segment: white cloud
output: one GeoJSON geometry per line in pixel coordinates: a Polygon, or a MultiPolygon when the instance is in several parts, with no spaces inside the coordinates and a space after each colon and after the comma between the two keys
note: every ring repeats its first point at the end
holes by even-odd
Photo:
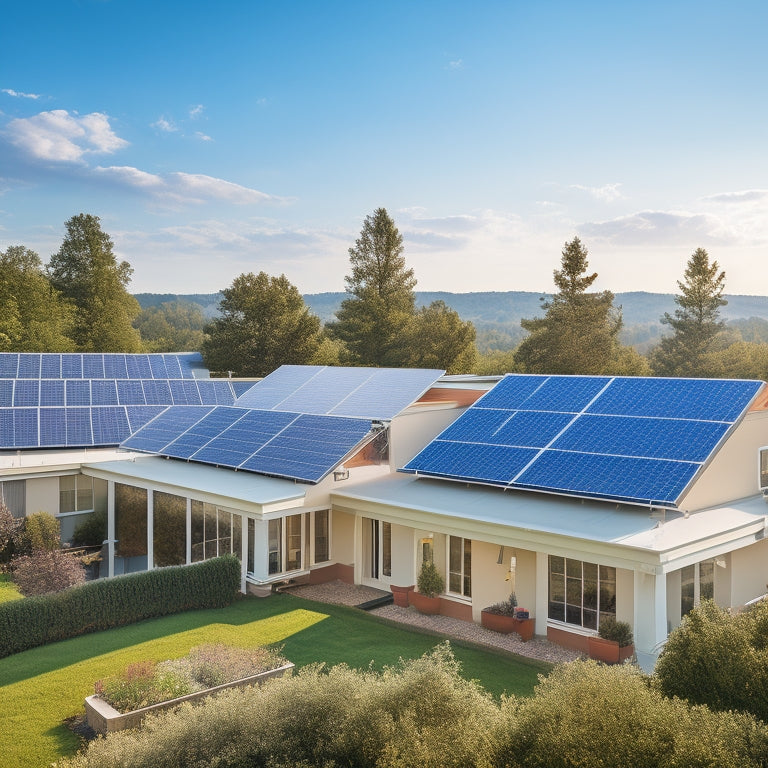
{"type": "Polygon", "coordinates": [[[449,61],[448,66],[447,64],[447,69],[453,71],[462,70],[464,67],[464,61],[460,58],[453,60],[449,61]]]}
{"type": "Polygon", "coordinates": [[[4,93],[10,96],[18,98],[23,98],[36,100],[40,98],[40,95],[38,94],[19,92],[12,89],[2,89],[0,92],[4,93]]]}
{"type": "Polygon", "coordinates": [[[108,116],[102,113],[93,113],[82,116],[62,110],[46,111],[29,118],[20,118],[10,121],[5,128],[5,136],[15,147],[34,159],[70,163],[80,163],[87,154],[109,154],[128,146],[128,142],[116,135],[111,129],[108,116]]]}
{"type": "Polygon", "coordinates": [[[165,187],[165,183],[161,177],[156,175],[145,172],[133,167],[125,166],[111,166],[109,167],[97,167],[93,169],[95,173],[104,178],[108,178],[124,186],[159,191],[165,187]]]}
{"type": "Polygon", "coordinates": [[[615,183],[611,184],[606,184],[600,187],[593,187],[581,185],[570,185],[571,189],[585,192],[596,199],[605,202],[612,202],[620,199],[624,199],[624,196],[619,189],[621,183],[615,183]]]}
{"type": "Polygon", "coordinates": [[[161,116],[158,120],[151,124],[151,127],[155,128],[158,130],[169,133],[176,132],[178,129],[174,123],[163,116],[161,116]]]}
{"type": "Polygon", "coordinates": [[[189,110],[189,117],[194,120],[200,117],[203,113],[205,109],[204,105],[198,104],[189,110]]]}
{"type": "Polygon", "coordinates": [[[198,131],[194,133],[195,137],[202,141],[208,142],[209,141],[213,141],[213,139],[209,136],[201,132],[198,131]]]}

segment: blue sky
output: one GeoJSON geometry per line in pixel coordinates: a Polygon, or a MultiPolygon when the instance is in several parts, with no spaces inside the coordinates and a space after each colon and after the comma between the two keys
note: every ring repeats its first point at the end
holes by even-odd
{"type": "Polygon", "coordinates": [[[726,272],[726,292],[768,295],[768,101],[766,97],[768,6],[764,1],[722,2],[431,2],[311,2],[111,0],[5,2],[0,35],[0,249],[20,243],[38,252],[45,263],[59,247],[68,217],[81,212],[99,215],[119,257],[132,263],[134,292],[207,293],[226,287],[243,271],[285,274],[302,292],[343,291],[349,252],[368,213],[385,206],[404,235],[407,263],[414,268],[420,291],[551,290],[563,243],[578,234],[587,246],[599,289],[673,292],[694,249],[704,247],[726,272]]]}

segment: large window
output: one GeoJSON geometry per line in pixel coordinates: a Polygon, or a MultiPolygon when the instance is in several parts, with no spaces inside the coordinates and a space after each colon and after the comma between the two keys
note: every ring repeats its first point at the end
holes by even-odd
{"type": "Polygon", "coordinates": [[[26,484],[26,480],[13,480],[9,481],[0,481],[0,500],[9,510],[14,518],[23,518],[25,515],[25,509],[26,503],[25,498],[26,484]]]}
{"type": "Polygon", "coordinates": [[[471,597],[471,540],[458,537],[450,536],[448,544],[449,548],[448,557],[448,591],[457,594],[467,597],[471,597]]]}
{"type": "Polygon", "coordinates": [[[714,559],[710,559],[685,567],[681,569],[681,615],[684,616],[688,613],[703,600],[714,598],[714,559]]]}
{"type": "Polygon", "coordinates": [[[330,510],[315,511],[312,515],[314,528],[314,563],[320,563],[327,562],[330,558],[330,510]]]}
{"type": "Polygon", "coordinates": [[[186,564],[186,511],[187,503],[186,498],[176,495],[156,491],[153,495],[153,539],[154,567],[186,564]]]}
{"type": "Polygon", "coordinates": [[[94,509],[93,478],[83,475],[68,475],[59,477],[59,513],[90,511],[94,509]]]}
{"type": "MultiPolygon", "coordinates": [[[[192,562],[198,562],[232,552],[232,513],[218,508],[214,505],[196,500],[192,500],[191,504],[192,522],[192,539],[191,546],[192,562]]],[[[236,549],[236,554],[240,554],[240,549],[236,549]]],[[[240,516],[236,516],[239,522],[240,516]]]]}
{"type": "Polygon", "coordinates": [[[134,557],[147,555],[147,490],[115,482],[115,536],[117,540],[115,554],[120,557],[134,557]]]}
{"type": "Polygon", "coordinates": [[[298,514],[268,521],[268,569],[270,576],[303,568],[303,548],[302,515],[298,514]]]}
{"type": "Polygon", "coordinates": [[[549,599],[548,618],[596,630],[602,618],[616,616],[616,568],[594,564],[556,556],[549,556],[549,599]]]}

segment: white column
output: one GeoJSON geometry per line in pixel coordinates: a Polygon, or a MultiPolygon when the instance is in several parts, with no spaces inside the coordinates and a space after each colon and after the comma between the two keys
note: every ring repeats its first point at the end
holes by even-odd
{"type": "Polygon", "coordinates": [[[152,570],[154,566],[153,539],[154,515],[154,491],[148,488],[147,493],[147,570],[152,570]]]}
{"type": "Polygon", "coordinates": [[[548,554],[544,552],[536,552],[535,613],[535,634],[539,635],[546,636],[547,632],[548,608],[548,593],[549,567],[548,554]]]}
{"type": "Polygon", "coordinates": [[[240,555],[241,565],[241,590],[244,594],[246,590],[247,559],[248,557],[248,520],[245,515],[240,514],[241,528],[241,551],[240,555]]]}
{"type": "Polygon", "coordinates": [[[109,479],[107,493],[107,510],[108,514],[107,525],[108,555],[108,576],[113,578],[115,569],[115,532],[116,528],[115,523],[115,482],[109,479]]]}
{"type": "Polygon", "coordinates": [[[651,567],[634,571],[634,624],[633,631],[638,662],[645,671],[651,671],[655,662],[660,645],[667,638],[667,602],[666,575],[659,569],[651,567]]]}
{"type": "Polygon", "coordinates": [[[185,535],[186,539],[185,558],[186,564],[191,564],[192,560],[191,555],[192,541],[191,543],[192,533],[191,510],[191,500],[188,496],[186,499],[186,522],[185,535]]]}
{"type": "Polygon", "coordinates": [[[254,540],[254,567],[253,571],[254,577],[257,581],[266,581],[269,576],[268,537],[268,521],[256,519],[254,522],[255,533],[254,540]]]}

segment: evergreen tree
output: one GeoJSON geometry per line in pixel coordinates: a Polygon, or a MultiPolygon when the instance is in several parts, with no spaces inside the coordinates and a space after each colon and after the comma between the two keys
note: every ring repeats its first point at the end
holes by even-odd
{"type": "Polygon", "coordinates": [[[117,262],[109,235],[102,231],[99,217],[88,214],[78,214],[65,223],[67,233],[58,253],[52,256],[48,267],[51,283],[74,307],[76,314],[72,337],[78,350],[86,352],[141,352],[141,343],[138,331],[132,327],[132,322],[140,314],[140,305],[127,289],[133,270],[127,262],[117,262]]]}
{"type": "Polygon", "coordinates": [[[219,306],[221,316],[214,319],[205,329],[207,335],[203,344],[202,353],[208,369],[219,372],[232,371],[236,376],[263,377],[283,364],[309,364],[320,346],[320,320],[309,312],[298,289],[283,275],[275,278],[261,272],[244,274],[236,277],[230,288],[224,289],[219,306]]]}
{"type": "Polygon", "coordinates": [[[408,347],[408,330],[415,312],[415,277],[412,269],[407,268],[403,253],[403,238],[385,208],[380,208],[366,218],[359,238],[349,252],[352,271],[345,279],[348,296],[336,313],[337,321],[328,325],[329,332],[345,343],[353,363],[361,365],[384,366],[407,366],[410,354],[408,347]]]}
{"type": "Polygon", "coordinates": [[[716,261],[710,262],[706,249],[698,248],[688,260],[683,281],[677,281],[681,293],[674,298],[678,306],[673,315],[665,313],[660,322],[671,326],[674,335],[662,337],[661,342],[651,354],[651,362],[654,374],[661,376],[707,376],[707,354],[713,350],[713,342],[726,325],[719,318],[719,309],[728,303],[722,296],[726,272],[720,271],[716,261]]]}
{"type": "Polygon", "coordinates": [[[440,300],[432,302],[428,307],[422,307],[415,315],[411,324],[410,339],[408,346],[410,354],[408,362],[409,367],[445,369],[448,374],[468,373],[473,371],[477,356],[474,325],[469,321],[462,321],[458,313],[440,300]]]}
{"type": "Polygon", "coordinates": [[[0,252],[0,351],[24,351],[49,352],[74,351],[74,344],[68,335],[71,331],[74,316],[71,308],[63,302],[60,294],[53,289],[45,272],[38,254],[22,246],[11,246],[4,252],[0,252]]]}
{"type": "MultiPolygon", "coordinates": [[[[618,334],[622,325],[621,312],[613,307],[613,294],[609,291],[588,294],[587,290],[597,278],[597,273],[586,274],[588,251],[576,236],[562,251],[561,270],[554,270],[554,281],[559,291],[548,301],[541,301],[545,314],[543,318],[521,319],[521,326],[531,334],[523,340],[515,352],[515,363],[527,373],[572,374],[598,374],[613,373],[617,367],[624,373],[628,366],[633,374],[632,355],[627,356],[618,341],[618,334]]],[[[642,362],[637,355],[636,363],[641,366],[642,362]]]]}

